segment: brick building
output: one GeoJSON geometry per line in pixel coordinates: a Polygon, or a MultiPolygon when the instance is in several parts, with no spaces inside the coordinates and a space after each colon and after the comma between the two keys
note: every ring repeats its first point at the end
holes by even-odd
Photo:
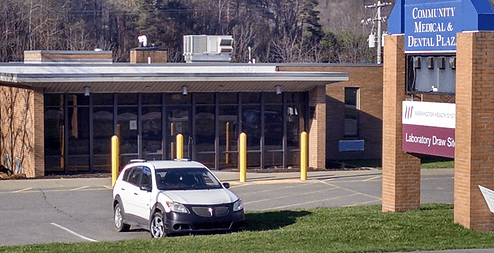
{"type": "Polygon", "coordinates": [[[13,63],[0,65],[1,164],[17,173],[25,173],[29,178],[50,174],[110,172],[110,139],[114,134],[119,136],[122,163],[134,158],[153,159],[174,159],[174,135],[181,133],[185,138],[184,156],[201,162],[215,169],[236,168],[238,164],[237,139],[240,132],[248,133],[248,168],[279,168],[298,167],[300,163],[299,135],[303,131],[309,132],[309,167],[325,168],[330,160],[381,159],[382,115],[382,67],[378,65],[316,64],[255,64],[199,63],[175,64],[166,63],[166,53],[157,49],[151,65],[148,57],[153,57],[153,50],[146,50],[145,56],[128,63],[112,63],[108,59],[109,52],[36,51],[27,53],[30,63],[13,63]]]}

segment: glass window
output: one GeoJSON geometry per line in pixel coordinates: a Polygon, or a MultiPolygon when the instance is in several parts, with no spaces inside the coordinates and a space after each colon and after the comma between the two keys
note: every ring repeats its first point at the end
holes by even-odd
{"type": "Polygon", "coordinates": [[[269,105],[265,107],[264,118],[264,122],[265,150],[265,156],[264,154],[265,162],[264,166],[274,166],[283,167],[282,139],[283,140],[283,105],[269,105]]]}
{"type": "Polygon", "coordinates": [[[132,93],[134,94],[117,94],[117,97],[118,105],[137,105],[138,103],[138,94],[136,93],[132,93]]]}
{"type": "Polygon", "coordinates": [[[305,106],[302,104],[291,104],[293,105],[288,105],[286,114],[287,120],[287,146],[288,148],[286,157],[287,159],[287,166],[300,165],[300,136],[304,128],[304,118],[305,106]]]}
{"type": "Polygon", "coordinates": [[[222,104],[238,104],[238,93],[229,92],[231,93],[221,92],[223,93],[219,93],[219,103],[222,104]]]}
{"type": "Polygon", "coordinates": [[[68,134],[69,138],[68,142],[69,150],[69,155],[85,155],[89,154],[89,107],[75,107],[69,107],[69,113],[68,115],[69,119],[68,134]]]}
{"type": "Polygon", "coordinates": [[[358,115],[359,105],[359,88],[345,88],[345,125],[344,127],[346,136],[358,136],[358,129],[359,119],[358,115]]]}
{"type": "Polygon", "coordinates": [[[265,103],[275,103],[279,104],[283,102],[282,97],[282,96],[280,93],[279,95],[274,92],[265,92],[264,95],[265,103]]]}
{"type": "Polygon", "coordinates": [[[114,94],[108,93],[94,93],[90,94],[93,96],[93,104],[96,105],[113,105],[114,103],[114,94]]]}
{"type": "Polygon", "coordinates": [[[247,140],[248,150],[260,150],[261,126],[261,119],[260,106],[255,106],[249,105],[251,106],[243,106],[242,116],[243,120],[242,130],[247,136],[247,140]]]}
{"type": "Polygon", "coordinates": [[[238,106],[220,106],[219,113],[219,132],[220,158],[220,166],[223,168],[233,168],[238,166],[238,151],[237,141],[239,137],[238,128],[238,106]]]}
{"type": "Polygon", "coordinates": [[[142,174],[142,170],[141,169],[136,167],[135,169],[134,167],[130,173],[128,180],[128,183],[138,186],[139,184],[140,178],[142,174]]]}
{"type": "Polygon", "coordinates": [[[151,172],[149,168],[145,167],[142,168],[143,173],[142,174],[142,178],[140,184],[141,187],[150,187],[151,189],[152,185],[151,172]]]}
{"type": "Polygon", "coordinates": [[[166,93],[165,96],[165,100],[166,104],[191,104],[191,95],[185,95],[185,96],[180,93],[176,93],[174,94],[170,93],[166,93]]]}
{"type": "Polygon", "coordinates": [[[45,94],[44,97],[44,106],[62,106],[64,105],[63,98],[63,94],[45,94]]]}
{"type": "Polygon", "coordinates": [[[46,108],[44,114],[44,127],[45,149],[45,155],[51,156],[54,155],[61,155],[62,151],[63,144],[64,122],[63,108],[46,108]]]}
{"type": "Polygon", "coordinates": [[[162,103],[162,94],[160,93],[145,93],[141,95],[143,105],[161,105],[162,103]]]}
{"type": "Polygon", "coordinates": [[[196,105],[197,104],[215,104],[215,98],[214,93],[194,93],[194,97],[196,105]]]}
{"type": "MultiPolygon", "coordinates": [[[[143,106],[142,109],[142,137],[143,145],[142,147],[144,155],[151,154],[163,154],[162,143],[162,106],[143,106]]],[[[148,159],[147,156],[143,158],[148,159]]]]}
{"type": "Polygon", "coordinates": [[[157,184],[158,189],[163,190],[196,190],[213,189],[217,189],[222,188],[221,184],[216,179],[209,171],[204,168],[175,168],[173,169],[157,169],[155,173],[156,174],[157,184]]]}
{"type": "Polygon", "coordinates": [[[283,134],[283,115],[282,111],[283,111],[281,104],[280,106],[265,106],[264,118],[265,126],[264,132],[265,136],[265,144],[268,145],[268,149],[281,149],[283,134]]]}
{"type": "Polygon", "coordinates": [[[95,107],[93,111],[93,135],[94,145],[93,150],[94,154],[111,154],[111,138],[114,134],[113,119],[113,107],[95,107]]]}
{"type": "Polygon", "coordinates": [[[118,107],[117,126],[117,132],[119,135],[120,141],[119,139],[120,145],[120,153],[138,153],[137,146],[137,107],[118,107]]]}
{"type": "Polygon", "coordinates": [[[67,97],[68,105],[71,106],[89,105],[89,96],[85,96],[84,94],[69,94],[71,95],[67,95],[67,97]]]}
{"type": "Polygon", "coordinates": [[[299,104],[301,103],[305,103],[305,93],[301,92],[288,92],[284,93],[287,99],[287,103],[295,103],[299,104]]]}
{"type": "Polygon", "coordinates": [[[214,145],[215,135],[215,106],[197,106],[196,109],[195,121],[196,127],[196,152],[209,151],[215,151],[214,145]]]}
{"type": "Polygon", "coordinates": [[[246,104],[253,103],[260,103],[260,101],[261,93],[257,92],[244,92],[246,93],[242,93],[242,103],[246,104]]]}

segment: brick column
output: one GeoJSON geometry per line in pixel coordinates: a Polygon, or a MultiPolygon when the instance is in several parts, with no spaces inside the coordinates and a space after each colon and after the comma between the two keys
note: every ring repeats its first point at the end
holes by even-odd
{"type": "Polygon", "coordinates": [[[493,137],[494,131],[493,117],[494,113],[494,32],[479,32],[477,33],[461,33],[457,34],[456,102],[455,161],[454,186],[454,221],[470,229],[485,231],[492,231],[494,227],[494,216],[490,211],[478,187],[479,184],[490,189],[494,189],[494,141],[493,137]]]}
{"type": "Polygon", "coordinates": [[[382,183],[382,212],[389,212],[404,211],[418,209],[420,205],[420,159],[402,151],[402,103],[405,99],[405,68],[404,35],[394,35],[392,36],[386,36],[384,55],[383,76],[383,141],[382,172],[383,176],[382,183]]]}
{"type": "Polygon", "coordinates": [[[30,107],[31,105],[33,109],[34,127],[33,131],[34,133],[34,175],[36,177],[45,176],[44,151],[45,150],[44,143],[44,97],[43,90],[38,90],[34,89],[33,97],[30,107]]]}
{"type": "Polygon", "coordinates": [[[309,92],[309,104],[311,108],[310,110],[311,112],[308,130],[308,136],[309,146],[308,150],[309,154],[309,167],[316,168],[326,168],[326,125],[327,120],[326,113],[326,86],[317,86],[309,92]]]}

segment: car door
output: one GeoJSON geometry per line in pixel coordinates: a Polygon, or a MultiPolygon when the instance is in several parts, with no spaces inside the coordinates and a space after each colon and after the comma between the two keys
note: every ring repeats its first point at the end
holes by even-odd
{"type": "Polygon", "coordinates": [[[126,214],[130,215],[130,217],[137,215],[138,210],[135,196],[139,193],[139,186],[142,174],[142,169],[139,167],[134,167],[129,169],[130,171],[128,177],[122,184],[120,192],[121,192],[120,198],[121,196],[123,206],[126,214]]]}
{"type": "Polygon", "coordinates": [[[152,181],[151,170],[147,167],[144,166],[140,168],[142,172],[141,178],[139,184],[139,186],[136,190],[134,194],[134,199],[136,214],[137,217],[147,220],[149,219],[151,205],[152,191],[152,181]]]}

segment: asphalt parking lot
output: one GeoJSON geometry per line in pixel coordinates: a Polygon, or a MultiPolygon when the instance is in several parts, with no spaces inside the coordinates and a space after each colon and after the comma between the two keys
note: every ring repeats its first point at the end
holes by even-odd
{"type": "MultiPolygon", "coordinates": [[[[0,181],[0,235],[0,246],[56,242],[112,241],[139,238],[150,238],[147,230],[140,228],[132,228],[130,232],[118,233],[114,230],[111,204],[112,194],[110,178],[87,178],[83,179],[57,179],[0,181]]],[[[231,183],[231,189],[243,200],[246,211],[278,210],[304,208],[367,205],[381,204],[381,171],[373,169],[356,171],[329,171],[308,173],[308,181],[300,181],[298,173],[248,173],[248,183],[238,183],[238,173],[220,172],[215,173],[222,181],[231,183]]],[[[422,203],[453,203],[453,169],[448,169],[422,170],[422,187],[421,199],[422,203]]]]}

